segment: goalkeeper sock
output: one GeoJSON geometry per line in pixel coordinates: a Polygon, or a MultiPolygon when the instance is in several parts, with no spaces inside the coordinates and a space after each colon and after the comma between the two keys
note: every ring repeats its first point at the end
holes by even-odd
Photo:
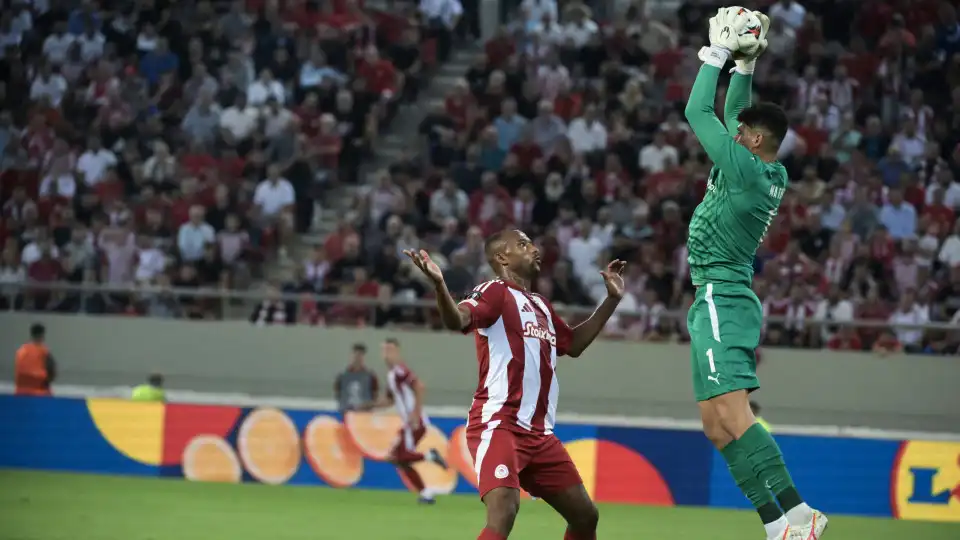
{"type": "Polygon", "coordinates": [[[803,524],[809,521],[805,516],[811,511],[799,494],[785,465],[781,450],[769,432],[756,422],[737,441],[742,444],[748,460],[755,474],[764,485],[775,494],[780,506],[787,512],[789,520],[793,523],[803,524]],[[791,513],[795,508],[800,510],[791,513]]]}
{"type": "Polygon", "coordinates": [[[754,506],[758,513],[764,525],[773,524],[783,518],[783,514],[774,499],[772,494],[764,485],[755,474],[739,441],[735,440],[725,446],[720,452],[726,462],[731,473],[737,485],[754,506]]]}

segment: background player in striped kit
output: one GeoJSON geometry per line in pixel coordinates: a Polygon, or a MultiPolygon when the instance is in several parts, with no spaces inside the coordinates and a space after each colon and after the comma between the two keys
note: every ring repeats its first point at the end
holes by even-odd
{"type": "Polygon", "coordinates": [[[388,368],[387,379],[387,391],[384,397],[373,404],[370,408],[381,408],[393,405],[404,423],[398,435],[398,440],[390,455],[390,459],[418,492],[420,503],[431,504],[435,503],[434,494],[426,486],[419,473],[413,468],[413,464],[426,460],[447,469],[447,465],[437,450],[432,448],[426,453],[419,452],[416,447],[424,437],[430,424],[429,418],[423,411],[425,386],[403,361],[400,354],[399,341],[395,338],[387,338],[382,345],[382,355],[388,368]]]}

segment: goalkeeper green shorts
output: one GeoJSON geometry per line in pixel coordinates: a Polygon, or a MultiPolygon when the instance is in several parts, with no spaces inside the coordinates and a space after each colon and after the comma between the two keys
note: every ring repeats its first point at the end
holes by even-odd
{"type": "Polygon", "coordinates": [[[687,323],[691,341],[691,355],[692,377],[695,398],[698,402],[738,390],[753,391],[760,387],[756,372],[756,360],[755,351],[759,344],[762,325],[762,306],[754,292],[746,285],[726,283],[717,284],[707,283],[697,288],[694,302],[688,312],[687,323]]]}

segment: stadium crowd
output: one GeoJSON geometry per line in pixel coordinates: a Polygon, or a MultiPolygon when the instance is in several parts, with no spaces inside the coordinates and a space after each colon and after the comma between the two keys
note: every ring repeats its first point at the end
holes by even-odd
{"type": "MultiPolygon", "coordinates": [[[[684,339],[683,313],[693,298],[685,261],[686,222],[704,193],[709,164],[680,113],[696,72],[705,18],[717,8],[709,2],[686,2],[673,19],[653,20],[638,3],[613,22],[596,21],[585,4],[524,1],[511,24],[484,45],[485,56],[419,128],[425,143],[424,160],[403,162],[378,174],[342,225],[305,265],[309,288],[381,297],[383,307],[391,297],[428,298],[431,293],[408,275],[400,260],[402,249],[427,248],[442,256],[451,288],[463,292],[488,276],[482,249],[483,236],[510,225],[534,234],[544,255],[543,274],[535,288],[559,304],[591,309],[604,293],[598,270],[611,258],[628,259],[630,291],[607,329],[607,335],[652,340],[684,339]]],[[[800,2],[779,0],[766,6],[773,20],[771,46],[755,78],[757,96],[786,106],[794,123],[780,153],[794,183],[757,256],[755,287],[769,317],[764,344],[839,349],[955,353],[960,339],[956,333],[897,327],[854,329],[828,324],[856,318],[891,324],[960,323],[960,152],[960,28],[951,2],[800,2]]],[[[375,322],[430,322],[430,312],[378,307],[375,322]]]]}
{"type": "Polygon", "coordinates": [[[107,312],[169,316],[210,317],[218,303],[164,294],[67,294],[29,285],[61,281],[86,284],[174,286],[181,289],[243,288],[259,277],[264,260],[287,257],[286,247],[296,232],[309,229],[316,203],[329,186],[356,177],[356,166],[402,102],[416,96],[422,47],[435,56],[437,25],[414,8],[387,12],[364,8],[361,0],[251,0],[179,2],[164,0],[126,1],[48,1],[4,0],[0,28],[0,89],[0,185],[1,309],[107,312]],[[435,37],[421,40],[421,29],[435,37]]]}
{"type": "MultiPolygon", "coordinates": [[[[464,293],[489,276],[483,253],[483,236],[508,226],[522,228],[537,239],[545,263],[535,289],[560,305],[590,310],[602,296],[601,266],[614,257],[627,260],[629,292],[605,331],[609,336],[662,341],[685,339],[684,309],[692,300],[684,246],[688,219],[705,191],[709,163],[680,113],[699,64],[696,57],[715,3],[689,0],[668,18],[654,19],[642,1],[604,22],[579,0],[525,0],[442,104],[420,123],[421,149],[370,175],[358,174],[358,165],[401,99],[416,100],[425,37],[437,37],[441,59],[450,52],[450,31],[463,9],[456,0],[425,1],[399,15],[376,13],[353,0],[288,2],[282,11],[274,2],[192,3],[137,2],[131,10],[89,1],[66,13],[38,12],[37,2],[14,2],[0,23],[6,91],[2,96],[4,140],[4,180],[4,249],[0,284],[18,280],[143,281],[188,287],[245,285],[259,260],[310,224],[315,200],[333,183],[355,184],[358,195],[334,231],[299,268],[297,278],[275,289],[250,318],[257,323],[433,324],[433,310],[410,307],[408,300],[430,300],[430,291],[402,261],[402,249],[428,249],[442,262],[451,290],[464,293]],[[344,300],[281,303],[279,291],[368,298],[374,307],[344,300]]],[[[765,9],[773,21],[771,47],[759,62],[754,84],[758,98],[784,105],[794,122],[779,155],[791,174],[792,186],[757,255],[755,287],[769,318],[764,344],[952,354],[960,347],[960,331],[920,331],[899,325],[960,322],[960,32],[956,2],[935,0],[768,0],[749,7],[765,9]],[[829,324],[857,318],[886,324],[858,330],[829,324]]],[[[123,295],[102,295],[102,309],[168,314],[208,315],[206,303],[148,295],[133,305],[123,295]]],[[[27,293],[3,300],[30,309],[78,309],[64,297],[27,293]]],[[[464,33],[477,34],[470,12],[461,23],[464,33]]]]}

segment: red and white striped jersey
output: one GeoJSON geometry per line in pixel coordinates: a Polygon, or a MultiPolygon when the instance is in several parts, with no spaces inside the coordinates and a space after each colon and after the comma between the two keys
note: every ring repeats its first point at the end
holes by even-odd
{"type": "Polygon", "coordinates": [[[480,381],[468,416],[468,430],[502,428],[537,434],[551,434],[554,427],[560,386],[556,373],[557,357],[568,353],[572,340],[572,329],[559,317],[545,298],[524,290],[515,284],[502,280],[492,280],[479,285],[459,304],[469,309],[471,322],[464,332],[475,332],[480,381]]]}
{"type": "MultiPolygon", "coordinates": [[[[418,377],[403,363],[394,365],[388,372],[387,377],[387,389],[393,397],[395,409],[402,419],[405,425],[409,425],[415,414],[416,408],[416,398],[414,387],[418,377]]],[[[419,421],[420,425],[428,425],[429,419],[426,414],[421,411],[419,421]]]]}

